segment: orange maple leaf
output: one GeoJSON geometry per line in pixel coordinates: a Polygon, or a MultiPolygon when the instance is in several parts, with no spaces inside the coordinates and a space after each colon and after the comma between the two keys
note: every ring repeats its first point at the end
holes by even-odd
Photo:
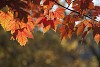
{"type": "Polygon", "coordinates": [[[10,12],[5,13],[1,11],[0,12],[0,22],[1,26],[5,29],[3,30],[7,30],[7,27],[10,21],[13,20],[13,14],[10,12]]]}
{"type": "Polygon", "coordinates": [[[14,39],[15,39],[19,42],[21,46],[25,46],[26,42],[27,44],[28,39],[26,38],[33,38],[33,36],[31,32],[25,28],[21,29],[16,30],[16,31],[13,35],[14,39]]]}
{"type": "Polygon", "coordinates": [[[81,23],[77,25],[78,28],[76,34],[79,35],[83,33],[84,31],[85,25],[82,23],[81,23]]]}
{"type": "Polygon", "coordinates": [[[26,42],[28,41],[26,36],[24,32],[22,31],[24,30],[18,30],[18,33],[16,37],[16,41],[17,39],[18,41],[19,42],[21,46],[25,46],[26,42]]]}
{"type": "Polygon", "coordinates": [[[56,18],[63,19],[64,17],[64,13],[65,9],[63,8],[57,8],[54,12],[54,17],[56,18]]]}

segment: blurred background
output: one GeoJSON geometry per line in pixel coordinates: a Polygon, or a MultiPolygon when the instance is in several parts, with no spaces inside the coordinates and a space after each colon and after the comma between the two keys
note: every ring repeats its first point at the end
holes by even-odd
{"type": "Polygon", "coordinates": [[[71,40],[62,40],[62,42],[61,43],[59,33],[55,33],[55,32],[51,30],[44,34],[43,36],[43,33],[39,31],[35,32],[34,33],[34,39],[29,39],[29,42],[23,47],[21,46],[15,41],[10,40],[10,37],[11,35],[3,30],[1,26],[0,29],[0,67],[100,67],[100,43],[98,46],[92,38],[91,35],[91,33],[89,34],[83,43],[82,45],[80,37],[74,36],[73,37],[71,40]]]}

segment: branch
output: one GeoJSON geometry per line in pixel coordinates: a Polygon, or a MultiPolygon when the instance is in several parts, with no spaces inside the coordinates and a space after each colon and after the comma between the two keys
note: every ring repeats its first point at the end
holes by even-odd
{"type": "MultiPolygon", "coordinates": [[[[80,15],[80,13],[74,10],[70,9],[69,8],[64,6],[60,4],[54,0],[55,3],[60,6],[66,9],[76,13],[80,15]]],[[[87,15],[83,15],[83,16],[88,17],[88,18],[93,20],[97,22],[98,22],[98,21],[87,15]]]]}
{"type": "Polygon", "coordinates": [[[68,6],[67,8],[71,7],[69,6],[75,1],[71,1],[71,2],[68,6]]]}

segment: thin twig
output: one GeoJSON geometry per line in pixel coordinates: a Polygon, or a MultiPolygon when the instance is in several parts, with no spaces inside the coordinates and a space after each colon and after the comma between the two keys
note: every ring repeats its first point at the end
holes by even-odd
{"type": "MultiPolygon", "coordinates": [[[[80,13],[74,10],[70,9],[69,8],[64,6],[60,4],[54,0],[55,3],[64,8],[68,10],[76,13],[80,15],[80,13]]],[[[88,18],[93,20],[97,22],[98,22],[98,21],[87,15],[83,15],[83,16],[88,17],[88,18]]]]}
{"type": "Polygon", "coordinates": [[[71,7],[69,6],[75,1],[71,1],[71,2],[68,6],[67,8],[71,7]]]}

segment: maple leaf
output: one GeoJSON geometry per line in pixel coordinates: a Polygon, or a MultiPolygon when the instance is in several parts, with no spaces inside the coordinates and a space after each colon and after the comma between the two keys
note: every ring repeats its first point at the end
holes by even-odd
{"type": "Polygon", "coordinates": [[[49,25],[48,21],[46,17],[44,17],[39,21],[38,25],[39,24],[43,23],[44,27],[48,26],[49,25]]]}
{"type": "Polygon", "coordinates": [[[49,18],[53,20],[54,18],[54,13],[53,12],[49,12],[49,18]]]}
{"type": "Polygon", "coordinates": [[[18,33],[16,37],[16,41],[17,39],[18,41],[19,42],[21,46],[25,46],[26,42],[28,41],[26,36],[24,32],[22,31],[24,30],[18,30],[18,33]]]}
{"type": "Polygon", "coordinates": [[[74,31],[69,28],[67,27],[69,26],[64,25],[60,27],[59,32],[60,30],[60,36],[62,41],[63,38],[68,39],[68,38],[71,39],[73,32],[74,31]]]}
{"type": "Polygon", "coordinates": [[[49,11],[50,10],[46,9],[44,11],[44,15],[48,15],[49,11]]]}
{"type": "Polygon", "coordinates": [[[97,44],[100,42],[100,34],[95,34],[94,38],[97,44]]]}
{"type": "Polygon", "coordinates": [[[79,19],[80,18],[69,15],[66,15],[66,17],[64,19],[64,24],[66,25],[70,25],[73,27],[75,25],[75,21],[78,21],[79,19]],[[71,24],[72,24],[73,25],[71,25],[71,24]]]}
{"type": "Polygon", "coordinates": [[[38,24],[44,24],[42,26],[44,29],[45,32],[50,29],[49,28],[51,27],[52,28],[54,29],[55,27],[54,27],[54,23],[53,20],[48,20],[46,17],[41,17],[37,21],[38,24]],[[50,26],[50,27],[49,26],[50,26]]]}
{"type": "Polygon", "coordinates": [[[31,31],[26,28],[24,28],[23,30],[23,34],[24,33],[26,37],[31,38],[33,38],[33,36],[31,32],[29,32],[31,31]]]}
{"type": "Polygon", "coordinates": [[[28,22],[26,23],[25,24],[23,20],[21,21],[20,21],[16,19],[10,21],[7,27],[7,31],[11,31],[12,36],[11,39],[16,40],[21,44],[19,45],[25,46],[25,45],[28,40],[27,38],[33,38],[33,36],[31,32],[33,30],[34,26],[33,22],[32,24],[32,19],[28,17],[28,22]]]}
{"type": "Polygon", "coordinates": [[[100,42],[100,27],[96,26],[94,26],[93,29],[93,36],[97,44],[100,42]]]}
{"type": "Polygon", "coordinates": [[[43,28],[43,34],[47,32],[50,28],[50,25],[49,25],[43,28]]]}
{"type": "Polygon", "coordinates": [[[99,16],[100,12],[100,6],[94,6],[94,9],[88,11],[88,15],[89,15],[94,18],[96,19],[97,17],[95,16],[99,16]]]}
{"type": "Polygon", "coordinates": [[[44,17],[39,17],[41,18],[37,19],[36,23],[40,24],[44,24],[40,26],[44,28],[43,29],[45,32],[49,30],[51,27],[55,32],[59,24],[63,24],[62,23],[59,19],[49,20],[48,18],[44,17]]]}
{"type": "Polygon", "coordinates": [[[46,7],[43,9],[47,9],[50,10],[54,4],[55,3],[51,0],[43,0],[43,7],[46,7]]]}
{"type": "Polygon", "coordinates": [[[49,5],[49,1],[51,0],[41,0],[45,3],[42,4],[46,5],[49,5]]]}
{"type": "Polygon", "coordinates": [[[66,0],[68,4],[69,5],[70,5],[72,0],[66,0]]]}
{"type": "Polygon", "coordinates": [[[61,40],[64,38],[67,38],[67,34],[68,28],[64,25],[60,27],[60,30],[59,28],[61,40]]]}
{"type": "Polygon", "coordinates": [[[64,13],[65,9],[63,8],[57,8],[54,12],[54,17],[56,18],[63,19],[64,17],[64,13]]]}
{"type": "Polygon", "coordinates": [[[77,11],[82,15],[84,15],[88,12],[85,10],[89,9],[92,10],[90,9],[94,9],[94,5],[92,1],[93,0],[75,0],[73,3],[72,7],[73,7],[75,11],[77,11]]]}
{"type": "Polygon", "coordinates": [[[46,18],[44,17],[41,17],[37,18],[37,19],[35,23],[36,24],[40,23],[42,19],[46,18]]]}
{"type": "Polygon", "coordinates": [[[78,28],[76,34],[79,35],[83,33],[84,31],[85,25],[82,23],[81,23],[77,25],[78,28]]]}
{"type": "Polygon", "coordinates": [[[25,26],[28,30],[32,31],[34,29],[34,25],[32,17],[28,16],[28,20],[26,24],[23,20],[19,22],[19,24],[20,28],[25,28],[25,26]]]}
{"type": "Polygon", "coordinates": [[[60,26],[62,24],[61,20],[57,19],[55,19],[54,22],[54,29],[53,29],[56,33],[56,30],[59,24],[60,26]]]}
{"type": "Polygon", "coordinates": [[[90,19],[90,21],[86,20],[83,20],[84,25],[88,27],[88,28],[92,28],[93,27],[93,23],[90,19]]]}
{"type": "Polygon", "coordinates": [[[60,27],[60,35],[61,39],[66,38],[72,39],[71,38],[72,36],[74,31],[75,23],[75,22],[77,19],[69,15],[68,15],[64,18],[64,22],[62,24],[64,25],[60,27]]]}
{"type": "Polygon", "coordinates": [[[11,35],[12,34],[16,31],[15,30],[19,29],[19,23],[18,25],[19,21],[16,20],[12,20],[8,23],[6,31],[7,29],[7,31],[11,31],[11,35]]]}
{"type": "Polygon", "coordinates": [[[28,30],[32,31],[34,28],[34,23],[32,22],[27,22],[26,26],[28,30]]]}
{"type": "Polygon", "coordinates": [[[7,30],[7,27],[9,23],[13,18],[13,14],[10,12],[5,13],[1,11],[0,12],[0,22],[1,26],[5,29],[3,30],[7,30]]]}
{"type": "Polygon", "coordinates": [[[21,46],[25,46],[26,42],[27,44],[28,39],[26,38],[33,38],[33,36],[31,32],[25,28],[20,29],[16,30],[13,34],[13,38],[19,42],[21,46]]]}

